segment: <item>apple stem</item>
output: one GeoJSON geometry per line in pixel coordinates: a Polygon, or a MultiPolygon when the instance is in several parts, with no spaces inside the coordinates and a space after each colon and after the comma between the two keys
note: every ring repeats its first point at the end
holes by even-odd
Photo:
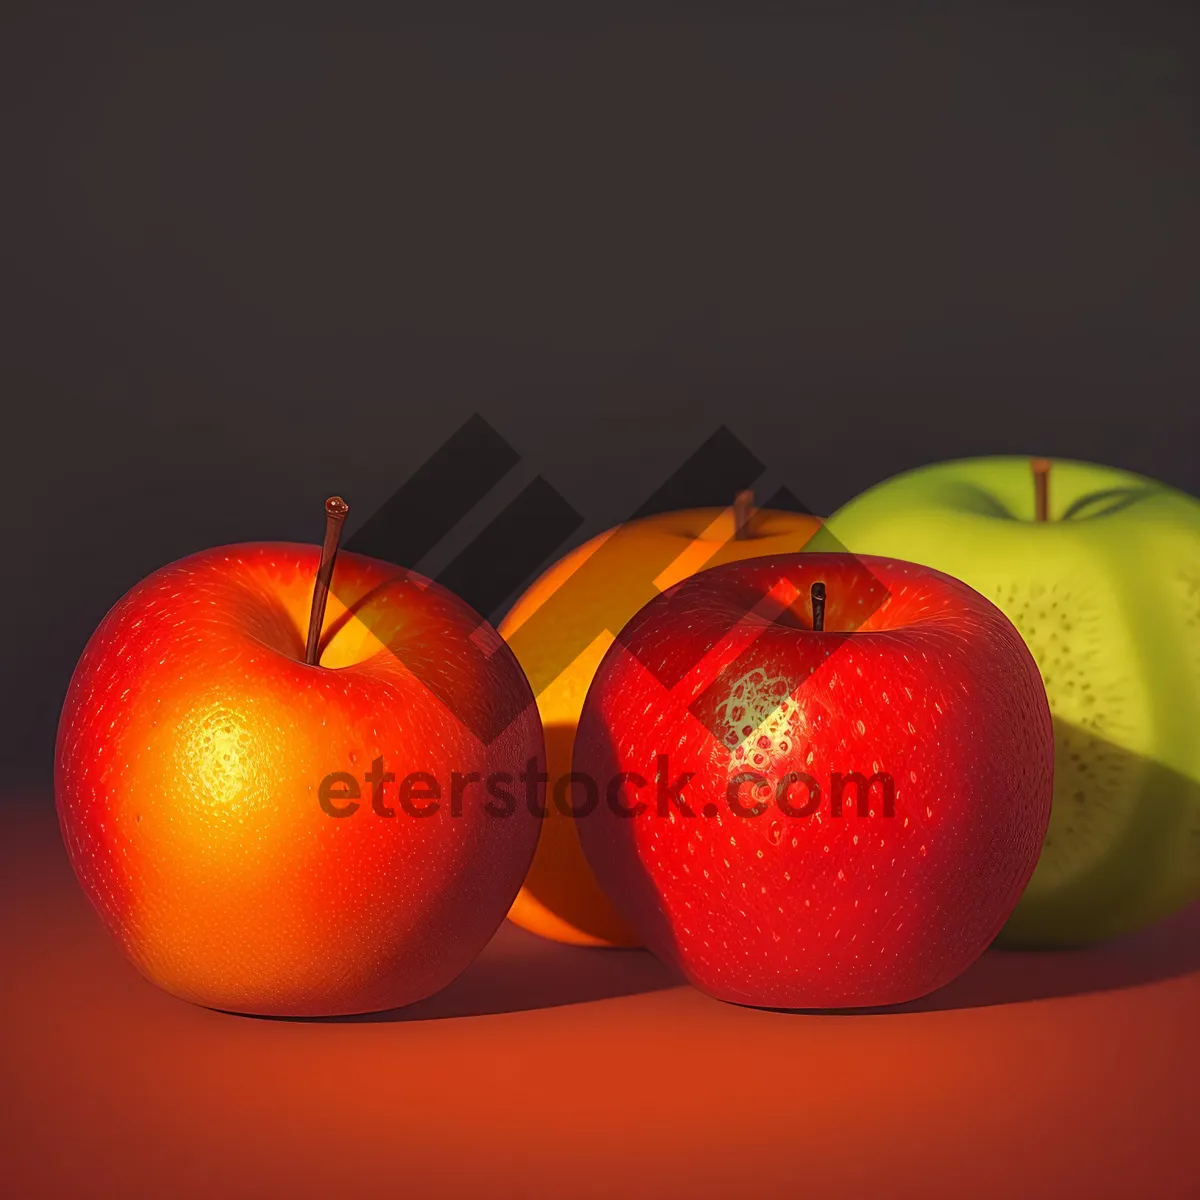
{"type": "Polygon", "coordinates": [[[1049,518],[1049,474],[1051,467],[1051,460],[1043,458],[1036,458],[1031,461],[1031,468],[1034,476],[1035,492],[1035,514],[1037,522],[1046,522],[1049,518]]]}
{"type": "Polygon", "coordinates": [[[824,582],[816,582],[811,585],[810,593],[812,610],[812,627],[814,631],[824,631],[825,598],[826,592],[824,582]]]}
{"type": "Polygon", "coordinates": [[[750,536],[750,524],[754,514],[754,492],[748,489],[739,492],[735,497],[733,506],[734,528],[734,540],[747,540],[750,536]]]}
{"type": "Polygon", "coordinates": [[[305,656],[306,665],[317,665],[320,633],[322,629],[328,595],[339,544],[342,526],[349,510],[345,501],[339,496],[332,496],[325,503],[326,525],[323,545],[313,594],[305,656]]]}

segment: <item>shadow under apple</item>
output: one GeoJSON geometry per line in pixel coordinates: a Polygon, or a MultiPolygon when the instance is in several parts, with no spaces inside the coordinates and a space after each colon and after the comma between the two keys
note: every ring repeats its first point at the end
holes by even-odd
{"type": "Polygon", "coordinates": [[[901,1005],[857,1010],[855,1014],[925,1012],[995,1006],[1129,988],[1180,977],[1200,970],[1200,902],[1137,933],[1076,949],[1016,950],[992,947],[961,975],[930,995],[901,1005]]]}
{"type": "Polygon", "coordinates": [[[930,995],[903,1005],[870,1011],[928,1011],[1002,1004],[1130,987],[1200,971],[1200,901],[1184,902],[1200,867],[1200,783],[1153,760],[1119,747],[1091,730],[1055,718],[1055,795],[1049,837],[1070,837],[1089,802],[1114,807],[1133,791],[1139,796],[1136,809],[1114,836],[1107,854],[1099,855],[1089,870],[1076,876],[1055,900],[1062,944],[1040,948],[1029,947],[1037,924],[1020,911],[995,944],[963,974],[930,995]],[[1071,946],[1066,929],[1091,929],[1094,940],[1071,946]]]}
{"type": "MultiPolygon", "coordinates": [[[[902,1004],[844,1009],[773,1009],[768,1011],[829,1015],[922,1012],[1003,1005],[1140,986],[1200,971],[1200,900],[1187,904],[1188,880],[1194,880],[1200,863],[1200,783],[1144,756],[1137,755],[1080,726],[1055,719],[1057,781],[1051,833],[1072,836],[1076,805],[1086,804],[1089,795],[1102,806],[1133,789],[1139,797],[1135,812],[1121,825],[1106,853],[1098,854],[1090,868],[1074,876],[1055,901],[1067,924],[1091,929],[1093,941],[1033,949],[995,943],[963,973],[928,995],[902,1004]],[[1097,923],[1093,909],[1102,906],[1112,916],[1097,923]],[[1165,870],[1174,884],[1163,887],[1165,870]]],[[[664,946],[674,945],[670,927],[660,914],[657,894],[649,873],[642,869],[626,880],[642,911],[658,917],[652,931],[664,946]]],[[[631,827],[614,834],[632,838],[631,827]]]]}
{"type": "Polygon", "coordinates": [[[317,1018],[282,1018],[333,1023],[367,1023],[420,1021],[499,1014],[550,1008],[652,992],[682,986],[683,981],[647,951],[573,946],[551,941],[521,929],[506,920],[478,958],[452,983],[432,996],[402,1008],[373,1013],[317,1018]]]}

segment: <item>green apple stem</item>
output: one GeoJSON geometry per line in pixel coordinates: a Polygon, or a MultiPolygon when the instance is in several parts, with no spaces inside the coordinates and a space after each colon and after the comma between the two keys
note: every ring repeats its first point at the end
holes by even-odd
{"type": "Polygon", "coordinates": [[[305,656],[306,665],[317,665],[320,635],[323,624],[328,595],[339,544],[342,526],[349,510],[345,501],[340,496],[332,496],[325,503],[326,523],[324,540],[313,594],[305,656]]]}
{"type": "Polygon", "coordinates": [[[754,492],[748,489],[739,492],[735,497],[733,506],[734,524],[734,540],[746,540],[751,536],[750,525],[754,515],[754,492]]]}
{"type": "Polygon", "coordinates": [[[1049,475],[1051,467],[1050,459],[1036,458],[1031,461],[1031,468],[1034,476],[1035,492],[1035,513],[1037,522],[1046,522],[1049,518],[1049,475]]]}
{"type": "Polygon", "coordinates": [[[825,600],[826,591],[824,582],[816,582],[811,585],[810,594],[812,610],[812,627],[814,631],[824,631],[825,600]]]}

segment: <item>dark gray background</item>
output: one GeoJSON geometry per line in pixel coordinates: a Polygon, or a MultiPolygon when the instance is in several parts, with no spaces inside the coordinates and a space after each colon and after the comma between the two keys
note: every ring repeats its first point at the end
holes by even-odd
{"type": "Polygon", "coordinates": [[[1028,451],[1116,463],[1198,493],[1200,132],[1197,14],[1187,4],[991,4],[692,6],[680,17],[664,6],[437,5],[429,16],[297,12],[273,25],[239,11],[137,16],[114,7],[6,18],[0,45],[5,577],[0,762],[48,766],[60,699],[85,640],[112,602],[153,568],[199,548],[245,539],[318,540],[323,497],[340,490],[354,506],[350,531],[471,413],[478,411],[524,455],[522,465],[422,568],[434,571],[539,471],[588,518],[575,541],[624,517],[722,421],[815,511],[826,512],[896,470],[952,455],[1028,451]]]}

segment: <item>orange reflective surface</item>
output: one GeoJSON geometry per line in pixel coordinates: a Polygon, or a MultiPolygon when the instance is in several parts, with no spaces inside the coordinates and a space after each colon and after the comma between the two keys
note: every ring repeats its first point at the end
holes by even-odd
{"type": "Polygon", "coordinates": [[[10,787],[0,850],[2,988],[0,1190],[11,1196],[323,1197],[332,1195],[655,1196],[1191,1196],[1200,1173],[1200,1147],[1193,1129],[1200,1096],[1200,911],[1194,908],[1132,940],[1070,954],[989,953],[948,988],[899,1012],[847,1016],[772,1013],[721,1004],[673,981],[645,952],[588,949],[552,943],[507,924],[470,969],[439,995],[381,1019],[311,1022],[234,1017],[176,1000],[142,980],[107,937],[71,875],[46,789],[25,789],[27,804],[10,787]]]}

